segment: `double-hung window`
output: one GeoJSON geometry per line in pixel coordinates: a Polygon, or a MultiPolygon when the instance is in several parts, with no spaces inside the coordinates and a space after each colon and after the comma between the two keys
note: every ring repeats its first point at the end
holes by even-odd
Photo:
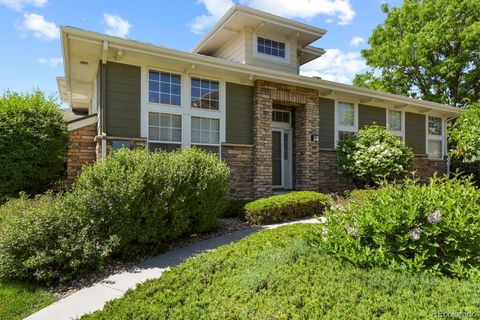
{"type": "Polygon", "coordinates": [[[356,133],[358,124],[357,115],[358,111],[357,106],[353,103],[347,102],[337,101],[336,106],[336,142],[342,141],[347,139],[351,137],[356,133]]]}
{"type": "Polygon", "coordinates": [[[168,105],[179,106],[181,105],[181,75],[167,72],[159,72],[151,70],[149,72],[149,103],[156,103],[168,105]]]}
{"type": "Polygon", "coordinates": [[[443,125],[443,119],[439,117],[428,116],[427,123],[428,121],[427,128],[427,153],[429,158],[439,159],[443,158],[443,142],[444,144],[443,133],[444,130],[443,125]]]}
{"type": "Polygon", "coordinates": [[[191,119],[191,140],[192,146],[196,146],[202,149],[215,153],[219,153],[220,137],[220,120],[216,119],[200,117],[192,116],[191,119]]]}
{"type": "Polygon", "coordinates": [[[274,57],[285,59],[286,57],[286,43],[269,39],[262,37],[257,37],[257,51],[258,53],[274,57]]]}
{"type": "Polygon", "coordinates": [[[152,150],[161,149],[168,150],[172,150],[180,148],[182,143],[182,115],[153,112],[149,112],[149,149],[152,150]]]}
{"type": "Polygon", "coordinates": [[[404,134],[404,113],[401,111],[389,109],[387,111],[387,127],[391,132],[397,136],[402,140],[404,140],[405,139],[404,134]]]}
{"type": "Polygon", "coordinates": [[[191,108],[197,108],[213,110],[219,110],[219,82],[211,80],[203,79],[192,77],[191,82],[191,108]]]}

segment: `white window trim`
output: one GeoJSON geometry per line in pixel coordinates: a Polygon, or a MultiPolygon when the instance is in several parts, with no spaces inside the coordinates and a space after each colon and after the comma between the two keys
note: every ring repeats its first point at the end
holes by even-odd
{"type": "MultiPolygon", "coordinates": [[[[199,143],[191,141],[191,145],[206,146],[212,146],[219,147],[221,143],[220,142],[220,127],[219,130],[219,142],[218,144],[204,143],[199,143]]],[[[195,116],[195,117],[200,118],[212,120],[220,120],[217,118],[211,118],[195,116]]],[[[190,135],[191,133],[192,127],[191,129],[190,127],[190,135]]],[[[191,119],[193,117],[190,117],[190,121],[191,119]]],[[[203,131],[205,130],[201,130],[199,131],[203,131]]],[[[212,132],[210,131],[209,131],[210,133],[212,132]]]]}
{"type": "Polygon", "coordinates": [[[158,106],[166,106],[176,108],[181,108],[184,104],[184,96],[185,94],[184,89],[185,91],[184,84],[184,75],[180,72],[172,70],[155,68],[153,67],[148,67],[148,68],[146,76],[147,85],[146,90],[147,97],[146,102],[151,105],[158,106]],[[151,71],[162,73],[162,72],[166,73],[170,73],[173,74],[180,75],[181,94],[180,96],[181,102],[180,100],[180,105],[164,104],[160,102],[156,103],[157,102],[150,102],[149,99],[149,72],[151,71]]]}
{"type": "Polygon", "coordinates": [[[184,72],[146,65],[143,65],[141,72],[141,136],[147,138],[147,142],[158,143],[162,143],[181,144],[182,148],[192,147],[191,138],[191,117],[193,116],[220,120],[220,144],[210,146],[219,146],[219,151],[221,146],[226,140],[226,84],[225,80],[199,74],[195,74],[188,72],[184,72]],[[181,75],[181,106],[154,103],[149,102],[149,70],[160,72],[166,72],[175,73],[181,75]],[[149,140],[148,129],[149,131],[148,112],[154,112],[182,115],[182,141],[177,143],[149,140]],[[209,80],[214,80],[219,82],[219,110],[211,110],[191,107],[191,77],[201,78],[209,80]]]}
{"type": "Polygon", "coordinates": [[[388,108],[386,110],[386,118],[387,130],[388,130],[395,135],[402,138],[403,142],[405,142],[405,112],[399,110],[388,108]],[[397,131],[399,130],[394,130],[390,129],[390,120],[389,111],[396,111],[401,113],[401,129],[403,130],[397,131]]]}
{"type": "Polygon", "coordinates": [[[436,160],[443,160],[444,157],[446,153],[446,143],[447,145],[445,132],[446,128],[446,121],[444,117],[439,116],[429,114],[431,115],[426,115],[425,119],[426,129],[426,153],[429,159],[436,160]],[[435,135],[429,134],[428,122],[429,118],[429,117],[433,117],[440,118],[441,120],[442,126],[441,135],[435,135]],[[432,157],[428,154],[429,146],[429,142],[430,140],[441,141],[442,143],[442,156],[439,158],[432,157]]]}
{"type": "MultiPolygon", "coordinates": [[[[180,141],[174,141],[156,140],[150,139],[148,134],[147,140],[148,138],[148,142],[163,144],[171,144],[176,145],[180,145],[183,143],[180,141]]],[[[181,128],[182,132],[182,137],[183,135],[183,117],[181,117],[182,125],[180,128],[181,128]]],[[[160,114],[165,112],[155,111],[150,111],[154,113],[158,113],[160,114]]],[[[150,126],[149,122],[148,125],[148,131],[150,127],[150,126]]],[[[173,127],[167,127],[170,129],[175,128],[173,127]]],[[[160,128],[161,128],[161,126],[157,126],[160,128]]],[[[149,116],[147,113],[147,117],[149,116]]],[[[173,114],[176,115],[178,114],[173,114]]],[[[170,115],[172,115],[171,113],[170,115]]]]}
{"type": "Polygon", "coordinates": [[[356,133],[358,132],[358,103],[354,101],[344,100],[346,99],[343,99],[339,100],[335,100],[334,121],[334,130],[335,134],[334,139],[334,146],[336,150],[339,140],[339,133],[340,131],[344,131],[356,133]],[[354,105],[354,125],[352,126],[347,126],[338,124],[338,103],[340,102],[349,103],[354,105]]]}
{"type": "Polygon", "coordinates": [[[274,61],[282,63],[289,64],[291,63],[290,50],[290,44],[288,40],[286,39],[282,39],[274,37],[268,35],[258,34],[255,31],[253,34],[253,57],[255,58],[267,60],[274,61]],[[275,56],[258,52],[258,37],[266,38],[267,39],[272,40],[286,44],[285,45],[285,58],[275,56]]]}

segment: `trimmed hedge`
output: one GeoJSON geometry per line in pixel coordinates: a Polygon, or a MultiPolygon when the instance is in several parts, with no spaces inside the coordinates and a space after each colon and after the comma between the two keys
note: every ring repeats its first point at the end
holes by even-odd
{"type": "Polygon", "coordinates": [[[234,218],[245,219],[245,205],[252,201],[253,200],[241,199],[229,199],[227,205],[227,206],[222,216],[222,217],[227,218],[234,218]]]}
{"type": "Polygon", "coordinates": [[[323,213],[324,209],[330,207],[333,203],[333,199],[328,195],[310,191],[297,191],[256,200],[245,205],[245,217],[247,221],[256,224],[264,224],[288,221],[309,216],[312,216],[323,213]]]}
{"type": "Polygon", "coordinates": [[[0,96],[0,203],[4,202],[8,197],[15,197],[22,191],[32,195],[43,192],[49,189],[65,175],[65,161],[67,156],[68,142],[67,126],[60,113],[58,102],[52,98],[47,97],[40,91],[36,91],[30,94],[22,94],[7,92],[4,96],[0,96]]]}
{"type": "Polygon", "coordinates": [[[356,319],[360,320],[383,319],[398,319],[413,320],[434,318],[434,312],[469,312],[477,314],[480,309],[480,282],[404,273],[378,268],[365,270],[343,263],[310,247],[305,239],[313,226],[306,224],[296,224],[272,230],[261,231],[236,243],[223,246],[213,251],[197,256],[166,272],[160,278],[148,281],[129,291],[121,298],[107,303],[105,309],[81,318],[85,320],[98,319],[298,319],[356,319]]]}
{"type": "Polygon", "coordinates": [[[33,199],[22,198],[10,201],[0,209],[0,244],[0,277],[10,279],[31,279],[43,281],[69,280],[79,273],[101,268],[109,257],[129,258],[141,253],[161,250],[168,242],[188,233],[205,232],[215,228],[224,209],[229,169],[216,156],[197,149],[187,149],[170,153],[123,149],[109,155],[105,160],[83,169],[82,173],[71,190],[57,197],[47,195],[33,199]]]}

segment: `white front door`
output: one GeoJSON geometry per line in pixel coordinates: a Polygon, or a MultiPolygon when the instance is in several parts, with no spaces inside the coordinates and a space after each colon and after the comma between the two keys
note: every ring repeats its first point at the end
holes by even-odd
{"type": "Polygon", "coordinates": [[[292,130],[288,128],[272,128],[272,184],[273,188],[292,189],[293,181],[292,183],[293,178],[292,169],[293,165],[292,152],[292,130]]]}
{"type": "Polygon", "coordinates": [[[272,186],[275,188],[284,188],[284,182],[285,178],[284,171],[284,133],[283,129],[272,129],[272,186]]]}

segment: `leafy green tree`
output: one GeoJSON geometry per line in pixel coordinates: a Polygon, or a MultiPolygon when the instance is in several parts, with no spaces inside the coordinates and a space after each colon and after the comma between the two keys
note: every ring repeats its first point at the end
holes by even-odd
{"type": "Polygon", "coordinates": [[[388,4],[382,7],[387,16],[384,22],[375,28],[369,40],[370,48],[362,51],[363,56],[372,70],[355,76],[354,85],[452,105],[462,106],[480,100],[480,0],[405,0],[401,7],[388,8],[388,4]]]}
{"type": "Polygon", "coordinates": [[[471,105],[461,113],[459,117],[449,129],[450,140],[454,143],[455,148],[451,152],[452,155],[458,158],[464,158],[468,160],[480,159],[480,102],[471,105]]]}
{"type": "Polygon", "coordinates": [[[68,138],[67,127],[60,113],[58,102],[51,97],[47,97],[38,90],[32,93],[24,94],[9,92],[0,97],[0,202],[7,197],[17,195],[21,190],[31,195],[42,192],[52,187],[53,183],[60,179],[64,173],[68,146],[68,138]]]}

